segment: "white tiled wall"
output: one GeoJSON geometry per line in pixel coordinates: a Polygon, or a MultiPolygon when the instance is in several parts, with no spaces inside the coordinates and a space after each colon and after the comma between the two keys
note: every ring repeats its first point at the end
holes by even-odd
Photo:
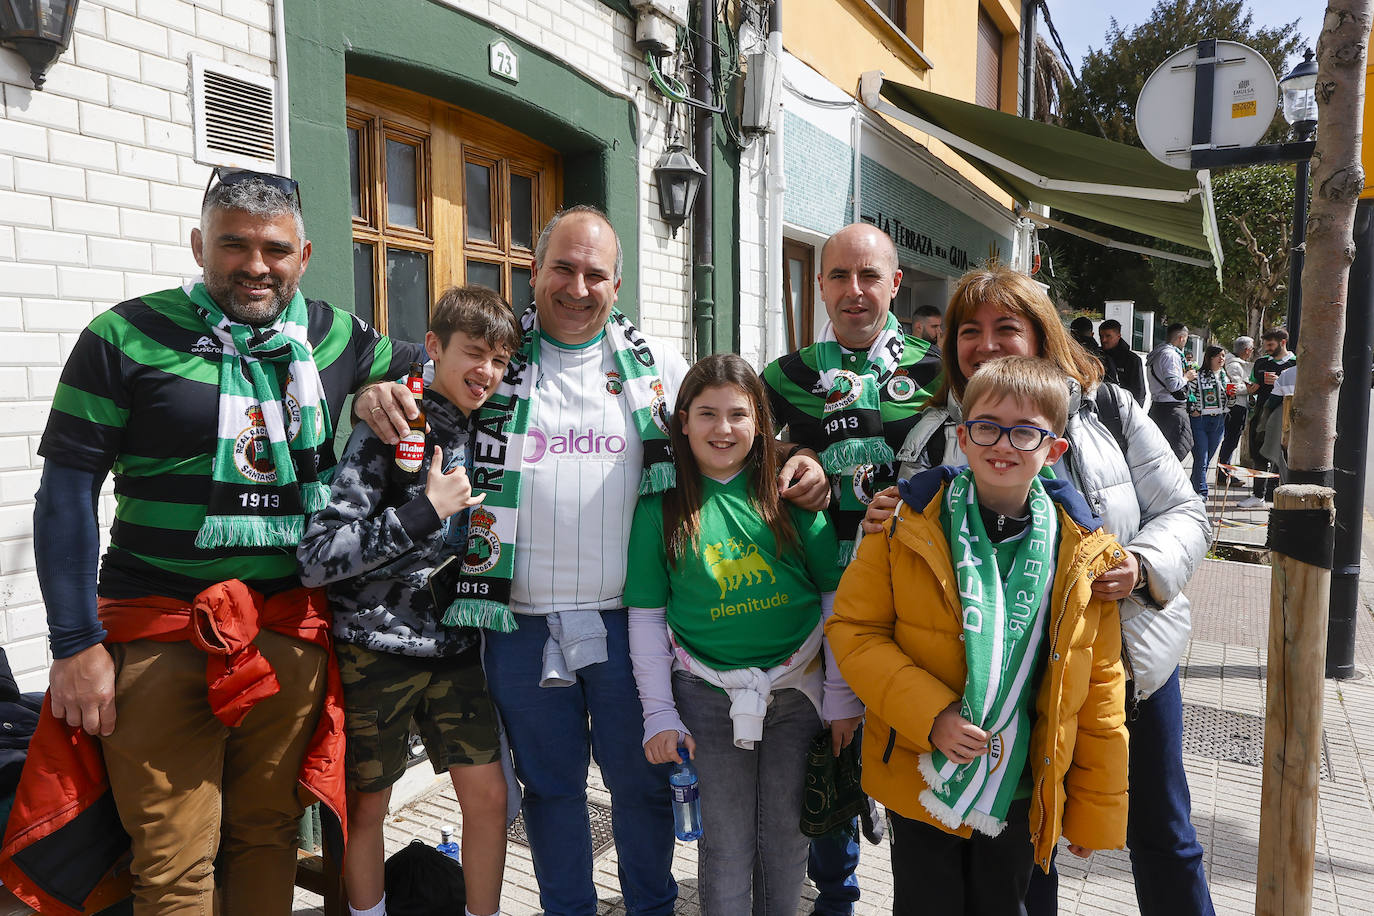
{"type": "MultiPolygon", "coordinates": [[[[87,0],[79,6],[73,45],[50,71],[43,91],[33,91],[21,57],[0,50],[0,609],[0,637],[23,689],[37,689],[46,683],[47,650],[45,616],[35,577],[32,538],[33,499],[41,464],[35,453],[61,366],[79,331],[99,311],[126,298],[172,285],[195,268],[185,238],[195,220],[207,170],[193,163],[186,55],[191,50],[261,72],[272,73],[272,7],[254,0],[131,0],[87,0]]],[[[105,523],[109,516],[108,494],[100,512],[105,523]]]]}

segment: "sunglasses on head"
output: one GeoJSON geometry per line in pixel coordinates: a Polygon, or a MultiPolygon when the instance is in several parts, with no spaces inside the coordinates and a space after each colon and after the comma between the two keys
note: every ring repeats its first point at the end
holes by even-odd
{"type": "Polygon", "coordinates": [[[216,167],[212,171],[206,187],[204,199],[208,199],[209,193],[217,184],[227,186],[253,181],[258,181],[281,192],[289,198],[294,196],[298,210],[303,213],[299,185],[295,179],[280,175],[252,170],[224,167],[216,167]]]}

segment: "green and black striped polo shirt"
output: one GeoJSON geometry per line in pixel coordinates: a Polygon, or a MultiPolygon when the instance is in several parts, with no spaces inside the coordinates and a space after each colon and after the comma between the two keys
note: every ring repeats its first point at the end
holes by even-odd
{"type": "MultiPolygon", "coordinates": [[[[825,429],[825,424],[836,422],[835,415],[825,411],[827,391],[821,385],[817,363],[817,344],[778,358],[761,373],[777,430],[788,427],[790,441],[821,452],[835,436],[825,429]]],[[[879,389],[880,413],[884,438],[894,451],[899,449],[941,381],[940,352],[926,340],[908,335],[904,339],[903,355],[894,373],[879,389]]],[[[872,492],[895,483],[896,464],[876,469],[877,479],[853,483],[872,492]]],[[[842,368],[861,374],[867,363],[868,351],[844,351],[842,368]]]]}
{"type": "MultiPolygon", "coordinates": [[[[187,600],[213,583],[236,577],[269,594],[297,585],[295,551],[284,548],[196,548],[193,542],[205,516],[217,437],[221,348],[182,289],[172,289],[123,302],[96,317],[80,335],[63,369],[39,452],[46,460],[92,472],[99,478],[114,470],[116,505],[109,548],[103,558],[98,594],[111,599],[158,595],[187,600]]],[[[419,344],[391,341],[362,320],[320,301],[307,300],[308,332],[334,429],[346,396],[367,382],[403,376],[411,360],[425,360],[419,344]]],[[[332,442],[326,442],[317,459],[322,473],[336,462],[332,442]]]]}

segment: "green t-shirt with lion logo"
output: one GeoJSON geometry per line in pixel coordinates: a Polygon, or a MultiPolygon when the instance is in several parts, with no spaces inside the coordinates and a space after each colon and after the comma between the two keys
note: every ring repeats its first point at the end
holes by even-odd
{"type": "Polygon", "coordinates": [[[666,619],[677,643],[696,659],[715,670],[776,666],[795,652],[820,620],[820,594],[835,590],[843,570],[836,564],[837,538],[827,515],[787,506],[798,534],[798,546],[779,556],[773,533],[748,500],[748,474],[743,472],[726,483],[702,478],[701,532],[696,550],[669,568],[663,534],[662,496],[641,496],[635,514],[631,533],[624,599],[627,607],[666,608],[666,619]]]}

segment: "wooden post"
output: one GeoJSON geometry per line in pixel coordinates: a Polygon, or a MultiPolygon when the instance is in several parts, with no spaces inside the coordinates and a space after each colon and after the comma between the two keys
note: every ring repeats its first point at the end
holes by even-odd
{"type": "MultiPolygon", "coordinates": [[[[1302,916],[1311,912],[1322,727],[1324,674],[1330,578],[1329,553],[1324,568],[1272,551],[1271,604],[1267,668],[1266,718],[1255,916],[1302,916]]],[[[1323,510],[1334,520],[1334,490],[1316,485],[1286,485],[1277,489],[1271,525],[1280,522],[1283,512],[1323,510]]]]}

